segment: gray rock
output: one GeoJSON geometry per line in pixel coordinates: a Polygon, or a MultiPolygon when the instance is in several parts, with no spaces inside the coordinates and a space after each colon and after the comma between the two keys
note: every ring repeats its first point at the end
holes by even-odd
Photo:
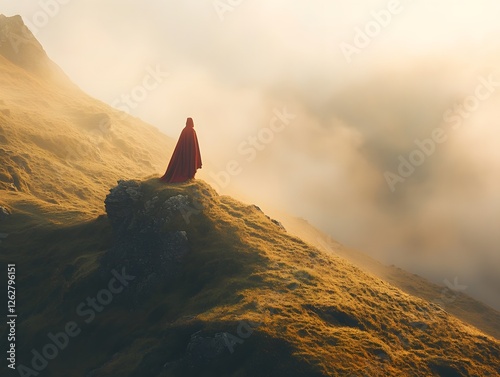
{"type": "Polygon", "coordinates": [[[416,322],[410,322],[410,326],[414,328],[416,328],[422,330],[426,330],[429,326],[424,322],[418,321],[414,321],[416,322]]]}
{"type": "MultiPolygon", "coordinates": [[[[270,216],[266,215],[267,218],[274,224],[283,230],[286,231],[285,227],[282,224],[282,223],[277,220],[271,218],[270,216]]],[[[263,213],[262,209],[260,207],[256,205],[252,205],[253,208],[262,213],[263,213]]]]}
{"type": "Polygon", "coordinates": [[[200,366],[209,363],[227,353],[228,353],[225,336],[225,333],[216,333],[214,337],[202,337],[198,332],[192,335],[185,354],[186,360],[190,365],[200,366]]]}
{"type": "Polygon", "coordinates": [[[140,196],[140,192],[139,183],[135,181],[124,181],[120,180],[117,187],[111,189],[105,200],[106,211],[113,226],[123,222],[124,219],[129,219],[134,210],[134,202],[136,202],[140,196]],[[117,221],[114,224],[113,221],[117,221]]]}
{"type": "Polygon", "coordinates": [[[8,208],[4,207],[5,206],[0,206],[0,221],[8,218],[11,214],[11,213],[8,208]]]}
{"type": "Polygon", "coordinates": [[[178,194],[180,195],[170,197],[170,198],[165,201],[163,205],[164,208],[170,211],[175,211],[179,210],[184,207],[189,205],[188,195],[182,195],[178,194]]]}
{"type": "Polygon", "coordinates": [[[279,227],[283,230],[286,231],[285,227],[277,220],[273,219],[270,218],[271,222],[279,227]]]}
{"type": "Polygon", "coordinates": [[[168,230],[168,223],[176,216],[180,215],[179,209],[188,202],[187,196],[178,195],[168,198],[161,206],[159,197],[153,193],[150,198],[145,194],[139,182],[133,181],[119,181],[117,186],[111,190],[105,201],[106,211],[114,232],[114,240],[112,248],[105,254],[101,260],[100,272],[102,277],[109,276],[111,270],[124,267],[128,274],[136,277],[127,289],[126,297],[133,307],[137,306],[152,293],[155,288],[174,281],[182,272],[183,259],[189,249],[187,233],[183,230],[168,230]]]}

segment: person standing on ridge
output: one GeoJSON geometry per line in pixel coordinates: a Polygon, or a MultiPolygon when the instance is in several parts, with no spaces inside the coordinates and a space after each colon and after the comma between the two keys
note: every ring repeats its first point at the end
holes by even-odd
{"type": "Polygon", "coordinates": [[[186,125],[182,131],[165,173],[165,174],[159,179],[168,183],[177,183],[184,182],[195,177],[196,171],[202,167],[202,163],[197,136],[194,127],[194,123],[192,118],[187,118],[186,125]]]}

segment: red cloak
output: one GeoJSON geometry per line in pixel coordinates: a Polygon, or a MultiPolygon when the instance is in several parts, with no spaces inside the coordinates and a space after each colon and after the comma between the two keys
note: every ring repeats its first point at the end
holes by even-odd
{"type": "Polygon", "coordinates": [[[196,133],[194,129],[194,123],[192,119],[188,118],[186,124],[186,126],[182,131],[166,171],[164,175],[160,179],[169,183],[174,183],[183,182],[193,178],[197,170],[202,167],[202,162],[196,133]]]}

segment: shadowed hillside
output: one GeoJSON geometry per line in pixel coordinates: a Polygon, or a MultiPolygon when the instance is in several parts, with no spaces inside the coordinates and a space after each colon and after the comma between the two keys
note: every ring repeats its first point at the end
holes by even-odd
{"type": "Polygon", "coordinates": [[[410,295],[360,270],[344,260],[317,249],[291,235],[257,208],[217,194],[201,180],[178,185],[165,185],[153,178],[147,181],[122,181],[106,198],[107,217],[92,222],[37,235],[31,241],[23,234],[14,235],[5,254],[6,259],[15,256],[21,266],[19,291],[26,292],[18,310],[24,314],[18,326],[22,342],[22,364],[29,367],[33,349],[41,349],[50,339],[47,334],[61,331],[68,321],[74,321],[82,330],[44,370],[47,376],[266,376],[494,376],[500,373],[500,344],[449,315],[436,305],[410,295]],[[97,311],[81,303],[110,286],[110,279],[118,272],[130,277],[123,289],[97,311]],[[49,261],[55,274],[48,275],[40,259],[49,261]],[[51,245],[34,256],[37,245],[43,242],[51,245]]]}

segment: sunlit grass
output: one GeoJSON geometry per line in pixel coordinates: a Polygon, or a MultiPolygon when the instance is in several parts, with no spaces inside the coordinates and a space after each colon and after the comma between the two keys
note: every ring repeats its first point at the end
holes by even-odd
{"type": "MultiPolygon", "coordinates": [[[[143,198],[137,203],[138,209],[154,196],[160,204],[172,196],[183,195],[189,197],[190,207],[178,212],[167,225],[168,230],[186,230],[190,248],[184,262],[181,276],[171,285],[155,288],[141,306],[133,309],[118,298],[87,326],[75,312],[77,305],[105,287],[109,278],[98,274],[99,259],[112,244],[112,229],[105,217],[71,226],[52,224],[28,231],[19,227],[20,232],[2,259],[7,260],[14,255],[20,266],[20,291],[25,292],[19,308],[25,315],[19,326],[24,336],[23,354],[28,354],[32,347],[43,347],[48,331],[59,331],[68,320],[82,323],[82,334],[75,339],[61,357],[49,364],[50,375],[84,376],[86,371],[99,367],[99,376],[132,375],[157,375],[163,370],[166,375],[200,375],[174,363],[183,356],[192,333],[200,331],[207,337],[221,331],[236,335],[241,322],[258,324],[250,336],[223,357],[204,368],[203,375],[252,375],[262,368],[294,375],[364,376],[445,375],[446,371],[461,371],[455,375],[494,374],[498,372],[499,344],[424,300],[416,298],[362,271],[344,260],[317,249],[285,231],[254,206],[242,203],[225,196],[218,196],[210,186],[198,180],[168,186],[152,176],[141,184],[143,198]],[[163,369],[162,365],[171,362],[173,366],[163,369]]],[[[159,206],[151,210],[152,216],[162,214],[159,206]]]]}

